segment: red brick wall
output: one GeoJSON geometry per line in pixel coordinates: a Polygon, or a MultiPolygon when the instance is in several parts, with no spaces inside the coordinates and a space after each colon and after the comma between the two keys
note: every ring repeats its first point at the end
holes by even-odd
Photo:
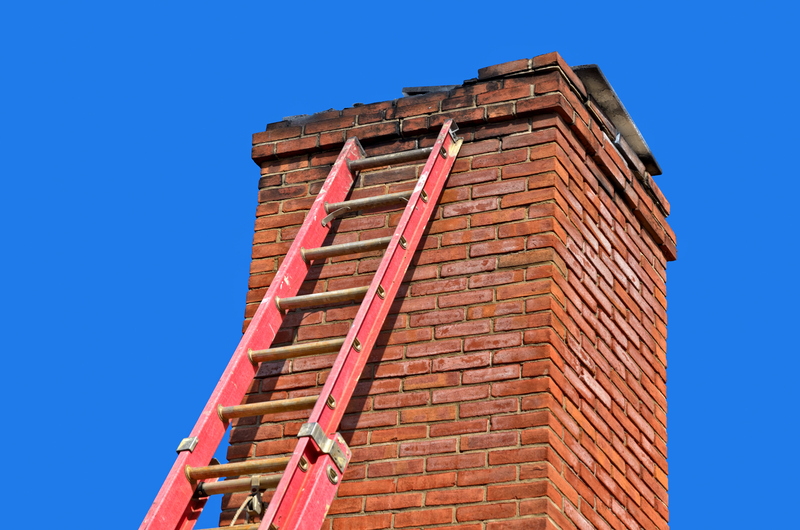
{"type": "MultiPolygon", "coordinates": [[[[445,117],[455,118],[465,141],[439,206],[340,427],[354,454],[324,528],[338,529],[407,528],[509,529],[668,528],[666,441],[666,262],[675,258],[675,235],[665,221],[670,206],[640,162],[623,144],[615,147],[613,125],[586,102],[583,85],[556,53],[482,69],[478,80],[455,90],[316,114],[300,126],[283,121],[254,136],[253,159],[262,167],[246,318],[251,317],[345,139],[356,134],[370,156],[430,145],[445,117]]],[[[231,432],[229,460],[290,453],[308,411],[237,420],[231,432]]],[[[254,401],[318,394],[335,355],[264,364],[246,399],[254,401]]],[[[276,343],[344,336],[358,306],[290,313],[276,343]]],[[[339,257],[311,272],[301,292],[333,290],[369,284],[381,254],[339,257]]],[[[401,213],[396,208],[336,221],[334,243],[389,236],[401,213]]],[[[353,198],[410,189],[418,173],[419,165],[363,173],[353,198]]],[[[246,494],[225,497],[221,522],[226,525],[246,494]]]]}

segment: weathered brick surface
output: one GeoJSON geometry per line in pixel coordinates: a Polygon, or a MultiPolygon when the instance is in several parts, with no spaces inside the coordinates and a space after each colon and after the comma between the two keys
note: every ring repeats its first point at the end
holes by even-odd
{"type": "MultiPolygon", "coordinates": [[[[668,528],[666,436],[666,263],[675,258],[675,235],[665,221],[670,206],[628,147],[614,141],[605,119],[587,105],[584,87],[557,53],[481,69],[479,80],[451,91],[327,112],[311,117],[301,127],[281,122],[254,136],[253,157],[262,167],[245,328],[346,137],[357,135],[370,155],[429,145],[445,117],[456,118],[465,141],[433,221],[415,258],[340,427],[354,455],[324,528],[450,528],[463,530],[523,528],[668,528]],[[488,109],[497,105],[507,106],[494,114],[488,109]]],[[[228,457],[232,460],[291,452],[307,410],[233,421],[228,457]]],[[[247,402],[318,394],[335,355],[263,364],[247,402]]],[[[367,284],[376,268],[381,253],[339,257],[313,268],[303,285],[302,294],[367,284]]],[[[344,336],[357,308],[349,306],[289,314],[276,343],[344,336]]],[[[385,209],[335,222],[330,244],[391,235],[399,210],[385,209]]],[[[418,172],[407,166],[363,173],[353,198],[409,189],[418,172]]],[[[225,496],[221,524],[227,524],[246,494],[225,496]]]]}

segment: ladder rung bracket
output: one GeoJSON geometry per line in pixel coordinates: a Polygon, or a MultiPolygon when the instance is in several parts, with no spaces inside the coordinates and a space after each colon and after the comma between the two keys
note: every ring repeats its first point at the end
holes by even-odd
{"type": "MultiPolygon", "coordinates": [[[[461,140],[455,138],[455,123],[447,119],[438,136],[382,260],[324,386],[319,400],[311,413],[308,424],[315,423],[328,438],[337,428],[368,358],[414,254],[440,197],[447,177],[460,149],[461,140]],[[337,404],[333,409],[325,404],[330,398],[337,404]]],[[[321,454],[309,437],[301,438],[263,518],[262,526],[273,524],[283,530],[292,530],[308,527],[319,527],[336,492],[338,484],[334,484],[323,475],[335,467],[329,455],[321,454]],[[301,458],[309,463],[304,472],[299,469],[301,458]]]]}
{"type": "Polygon", "coordinates": [[[206,501],[194,497],[194,487],[185,477],[185,467],[198,469],[210,461],[225,432],[226,424],[218,419],[217,405],[229,406],[240,404],[258,368],[248,358],[248,350],[263,350],[270,346],[285,317],[273,301],[277,298],[290,298],[296,295],[310,267],[302,258],[301,248],[320,248],[330,230],[319,222],[325,215],[324,202],[342,202],[347,196],[355,180],[345,161],[364,158],[364,152],[357,139],[351,138],[345,144],[309,211],[284,260],[217,385],[189,436],[198,437],[199,442],[192,452],[184,451],[179,454],[141,525],[139,530],[176,530],[196,517],[194,509],[206,501]]]}
{"type": "Polygon", "coordinates": [[[387,237],[379,238],[322,247],[313,249],[303,249],[302,253],[304,258],[308,262],[315,260],[326,259],[326,258],[371,251],[385,249],[391,241],[391,236],[387,237]]]}
{"type": "Polygon", "coordinates": [[[224,407],[218,406],[218,415],[222,421],[227,421],[234,418],[247,417],[309,409],[313,408],[319,396],[309,396],[305,397],[294,398],[224,407]]]}

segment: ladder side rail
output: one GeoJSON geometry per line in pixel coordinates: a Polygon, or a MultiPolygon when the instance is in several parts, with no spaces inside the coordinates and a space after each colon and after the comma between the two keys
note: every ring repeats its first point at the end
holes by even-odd
{"type": "MultiPolygon", "coordinates": [[[[453,120],[446,120],[440,133],[387,249],[320,395],[308,421],[318,423],[329,439],[338,426],[408,268],[438,201],[461,144],[451,132],[453,120]],[[330,395],[334,398],[336,405],[333,409],[327,405],[330,395]],[[354,339],[361,341],[360,352],[354,346],[354,339]],[[378,296],[378,287],[384,290],[384,297],[378,296]],[[427,195],[427,202],[421,199],[423,190],[427,195]],[[446,159],[440,155],[442,148],[447,154],[446,159]],[[401,237],[405,242],[405,248],[401,244],[401,237]]],[[[259,527],[260,530],[319,530],[345,472],[339,473],[331,457],[320,452],[308,437],[299,439],[294,453],[275,492],[259,527]],[[324,474],[330,468],[337,472],[338,480],[333,484],[324,474]],[[302,456],[309,462],[308,471],[304,472],[297,467],[302,456]]]]}
{"type": "Polygon", "coordinates": [[[195,450],[180,452],[174,464],[141,525],[139,530],[189,530],[193,527],[196,509],[202,501],[193,497],[196,485],[189,482],[184,473],[186,466],[198,467],[208,465],[227,428],[217,415],[217,405],[232,406],[241,403],[258,369],[248,358],[248,350],[269,348],[285,317],[275,304],[275,297],[285,298],[296,295],[310,267],[301,257],[301,248],[315,248],[321,246],[331,227],[323,226],[320,221],[325,217],[325,202],[339,202],[345,199],[355,181],[346,161],[363,158],[365,154],[356,138],[350,138],[343,148],[322,188],[307,215],[284,260],[203,411],[189,436],[199,438],[195,450]]]}

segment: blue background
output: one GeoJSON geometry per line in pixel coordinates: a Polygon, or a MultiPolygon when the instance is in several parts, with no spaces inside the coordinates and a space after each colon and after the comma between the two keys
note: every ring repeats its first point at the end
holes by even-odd
{"type": "MultiPolygon", "coordinates": [[[[234,2],[85,3],[5,2],[0,11],[0,173],[2,402],[6,413],[2,431],[4,521],[53,519],[62,528],[138,527],[174,459],[177,442],[188,434],[239,339],[243,317],[259,174],[249,155],[251,135],[281,117],[398,98],[404,86],[458,84],[482,67],[558,50],[570,65],[599,64],[633,117],[665,172],[656,180],[673,206],[670,222],[678,236],[679,261],[669,264],[669,449],[672,528],[794,528],[797,487],[797,304],[796,198],[798,193],[797,11],[778,3],[539,3],[401,2],[381,6],[355,2],[322,4],[234,2]]],[[[213,512],[197,527],[216,526],[213,512]]]]}

